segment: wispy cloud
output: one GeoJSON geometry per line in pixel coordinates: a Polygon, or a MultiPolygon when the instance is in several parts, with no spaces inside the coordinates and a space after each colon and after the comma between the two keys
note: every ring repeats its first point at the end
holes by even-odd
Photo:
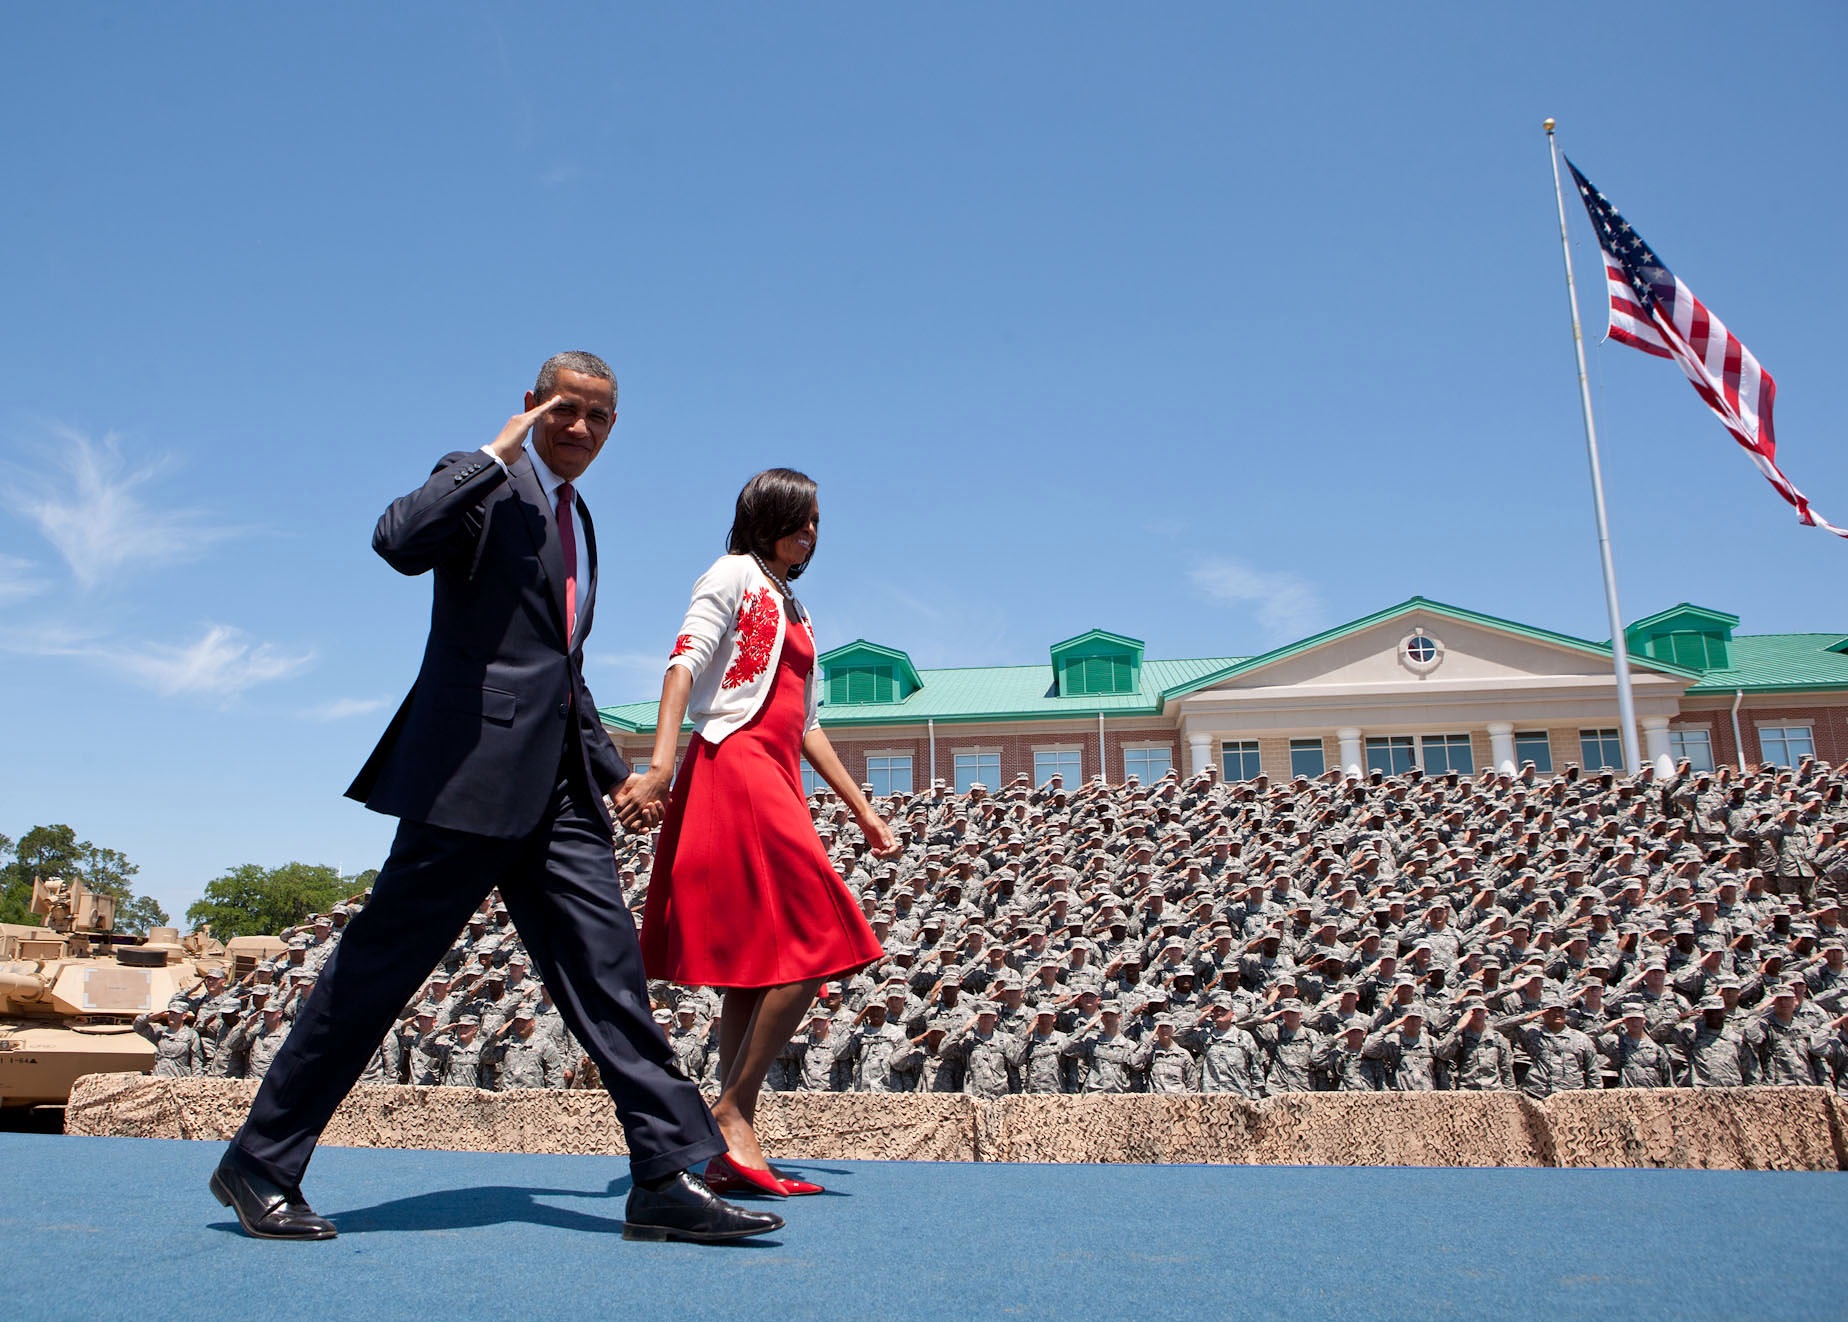
{"type": "Polygon", "coordinates": [[[44,590],[48,585],[38,574],[36,565],[27,559],[6,555],[0,555],[0,605],[8,605],[36,595],[44,590]]]}
{"type": "Polygon", "coordinates": [[[1313,583],[1291,572],[1261,570],[1241,560],[1220,558],[1203,562],[1188,573],[1195,587],[1214,600],[1232,604],[1253,603],[1259,624],[1272,641],[1285,641],[1312,633],[1322,618],[1323,606],[1313,583]]]}
{"type": "Polygon", "coordinates": [[[944,621],[945,615],[943,610],[907,592],[888,582],[881,585],[884,591],[911,615],[938,624],[944,621]]]}
{"type": "Polygon", "coordinates": [[[254,686],[292,677],[313,663],[313,652],[289,653],[270,643],[255,643],[240,629],[222,625],[208,625],[198,640],[188,644],[128,643],[53,625],[11,631],[0,646],[18,653],[76,658],[103,666],[148,689],[167,697],[188,696],[228,703],[254,686]]]}
{"type": "Polygon", "coordinates": [[[389,698],[338,698],[319,704],[306,710],[303,714],[307,719],[323,722],[330,722],[368,714],[379,710],[388,704],[389,698]]]}
{"type": "Polygon", "coordinates": [[[203,511],[180,508],[162,509],[148,499],[144,489],[169,466],[161,457],[135,462],[124,454],[120,438],[110,432],[99,442],[74,429],[58,426],[44,461],[36,470],[14,471],[6,483],[6,502],[31,521],[66,561],[79,584],[89,589],[121,572],[194,560],[211,546],[244,530],[212,522],[203,511]]]}

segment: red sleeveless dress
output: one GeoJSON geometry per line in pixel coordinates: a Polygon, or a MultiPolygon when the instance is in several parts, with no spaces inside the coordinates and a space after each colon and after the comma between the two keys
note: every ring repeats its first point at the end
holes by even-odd
{"type": "Polygon", "coordinates": [[[715,746],[696,735],[682,762],[670,796],[647,894],[640,937],[647,977],[695,986],[758,988],[840,975],[882,958],[883,949],[820,843],[801,784],[800,751],[806,724],[805,682],[816,656],[807,628],[790,619],[772,687],[756,717],[715,746]]]}

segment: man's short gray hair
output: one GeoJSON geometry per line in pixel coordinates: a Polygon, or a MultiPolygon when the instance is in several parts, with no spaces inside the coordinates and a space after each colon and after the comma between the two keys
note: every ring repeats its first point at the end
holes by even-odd
{"type": "Polygon", "coordinates": [[[612,408],[616,402],[618,386],[612,370],[604,360],[586,351],[568,351],[554,355],[546,360],[539,370],[533,392],[536,402],[548,400],[556,393],[559,374],[565,370],[609,381],[612,408]]]}

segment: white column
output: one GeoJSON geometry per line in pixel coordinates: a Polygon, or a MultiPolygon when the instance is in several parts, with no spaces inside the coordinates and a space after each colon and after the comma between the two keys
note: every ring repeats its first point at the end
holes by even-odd
{"type": "Polygon", "coordinates": [[[1675,763],[1670,749],[1669,730],[1669,717],[1647,716],[1641,719],[1645,744],[1645,759],[1654,765],[1658,777],[1670,777],[1674,774],[1675,763]]]}
{"type": "Polygon", "coordinates": [[[1355,776],[1361,775],[1363,770],[1363,761],[1360,729],[1353,727],[1343,727],[1335,730],[1339,746],[1338,758],[1344,774],[1355,776]]]}
{"type": "Polygon", "coordinates": [[[1514,724],[1504,721],[1488,722],[1486,727],[1491,739],[1491,759],[1495,770],[1499,773],[1513,775],[1519,771],[1513,738],[1514,724]]]}
{"type": "Polygon", "coordinates": [[[1199,734],[1189,733],[1187,737],[1190,759],[1190,775],[1198,775],[1204,773],[1210,766],[1213,738],[1210,734],[1199,734]]]}

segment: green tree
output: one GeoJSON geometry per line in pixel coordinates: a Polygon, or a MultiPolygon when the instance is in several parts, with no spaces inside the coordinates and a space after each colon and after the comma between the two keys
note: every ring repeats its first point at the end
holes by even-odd
{"type": "Polygon", "coordinates": [[[167,915],[152,898],[135,894],[132,881],[139,869],[122,852],[79,840],[70,825],[57,824],[32,828],[16,843],[0,835],[0,860],[11,854],[11,860],[0,866],[0,921],[35,924],[40,920],[29,911],[34,877],[63,877],[80,881],[88,890],[117,900],[116,931],[137,935],[168,921],[167,915]]]}
{"type": "Polygon", "coordinates": [[[202,898],[187,909],[187,920],[194,928],[210,922],[214,936],[224,940],[237,935],[277,934],[304,921],[310,914],[325,911],[357,889],[333,867],[292,862],[270,870],[255,864],[244,864],[207,883],[202,898]]]}

